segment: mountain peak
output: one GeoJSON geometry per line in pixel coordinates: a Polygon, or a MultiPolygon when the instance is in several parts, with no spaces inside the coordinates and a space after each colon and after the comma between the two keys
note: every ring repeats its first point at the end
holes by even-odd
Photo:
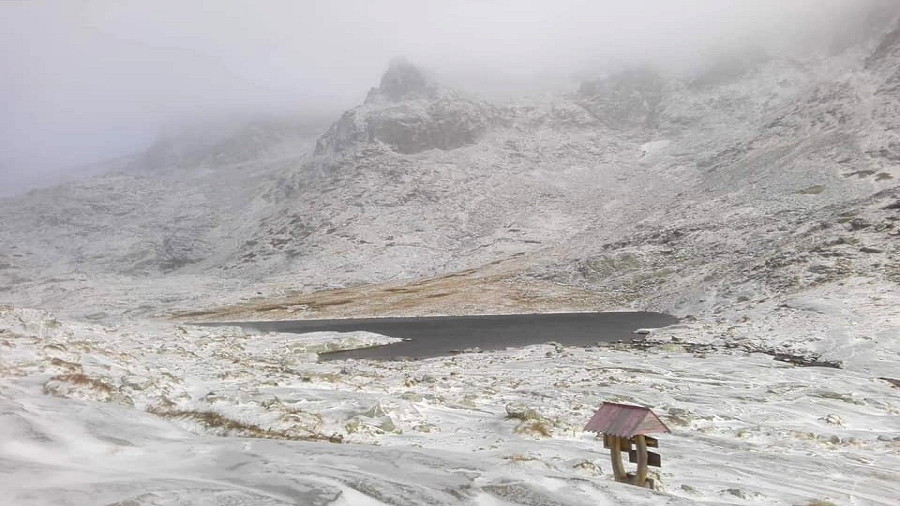
{"type": "Polygon", "coordinates": [[[378,88],[372,88],[364,102],[368,103],[383,101],[397,102],[410,99],[421,98],[434,98],[438,87],[433,79],[421,68],[402,57],[392,59],[382,77],[378,88]]]}

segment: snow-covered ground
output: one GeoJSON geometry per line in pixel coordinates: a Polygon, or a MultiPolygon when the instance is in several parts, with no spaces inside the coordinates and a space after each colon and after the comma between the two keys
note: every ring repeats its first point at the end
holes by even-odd
{"type": "Polygon", "coordinates": [[[862,292],[850,286],[845,300],[811,295],[779,309],[747,306],[722,313],[722,322],[688,323],[650,333],[648,349],[610,346],[584,349],[549,345],[407,362],[316,362],[316,352],[391,342],[373,334],[253,335],[236,329],[141,323],[110,326],[60,321],[45,311],[5,308],[0,313],[1,488],[10,504],[833,504],[895,504],[900,494],[900,389],[879,378],[895,372],[898,351],[896,313],[900,297],[885,285],[869,280],[869,301],[849,297],[862,292]],[[603,400],[651,405],[673,431],[660,437],[662,491],[657,493],[613,482],[603,443],[580,429],[603,400]],[[749,350],[759,343],[772,344],[770,334],[782,336],[799,355],[834,349],[845,368],[795,366],[749,350]],[[829,325],[868,319],[857,328],[829,325]]]}

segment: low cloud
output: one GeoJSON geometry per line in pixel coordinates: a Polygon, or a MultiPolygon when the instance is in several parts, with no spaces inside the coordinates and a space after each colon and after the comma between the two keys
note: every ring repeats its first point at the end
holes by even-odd
{"type": "Polygon", "coordinates": [[[165,0],[129,2],[90,0],[71,2],[23,0],[0,3],[0,14],[7,24],[0,35],[5,77],[0,83],[4,114],[0,128],[4,140],[0,158],[8,185],[13,171],[45,172],[134,151],[148,144],[162,125],[204,115],[254,111],[269,114],[333,114],[362,100],[368,88],[376,84],[389,59],[399,54],[428,66],[450,82],[477,91],[499,94],[521,90],[568,86],[572,77],[643,61],[678,71],[696,65],[716,49],[760,43],[772,51],[785,51],[828,38],[835,23],[880,0],[655,0],[635,1],[407,0],[337,0],[333,2],[206,0],[188,2],[165,0]]]}

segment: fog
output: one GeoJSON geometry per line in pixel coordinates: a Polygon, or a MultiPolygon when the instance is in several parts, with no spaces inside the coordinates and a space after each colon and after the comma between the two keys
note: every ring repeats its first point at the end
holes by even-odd
{"type": "Polygon", "coordinates": [[[335,115],[361,101],[391,58],[400,55],[424,65],[456,86],[495,96],[530,92],[551,87],[574,88],[575,77],[605,72],[614,67],[649,62],[673,71],[691,69],[715,52],[753,43],[775,52],[799,48],[830,32],[834,22],[870,0],[549,0],[340,0],[326,1],[274,0],[262,1],[216,0],[67,1],[7,0],[0,3],[2,63],[0,136],[0,193],[9,194],[51,180],[80,165],[137,151],[149,144],[162,126],[214,114],[251,113],[308,116],[335,115]]]}

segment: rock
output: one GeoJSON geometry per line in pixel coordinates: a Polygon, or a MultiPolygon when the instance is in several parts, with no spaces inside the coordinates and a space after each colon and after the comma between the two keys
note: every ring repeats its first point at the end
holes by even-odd
{"type": "Polygon", "coordinates": [[[690,418],[691,413],[687,410],[682,408],[677,408],[673,407],[668,409],[668,413],[667,420],[669,423],[681,426],[689,426],[690,424],[691,416],[690,418]]]}
{"type": "Polygon", "coordinates": [[[689,485],[683,484],[682,484],[680,488],[684,491],[695,495],[699,495],[700,493],[696,488],[689,485]]]}
{"type": "Polygon", "coordinates": [[[381,416],[373,418],[357,416],[348,420],[345,425],[345,430],[349,433],[365,433],[377,435],[386,434],[399,434],[403,432],[396,426],[391,417],[387,416],[381,416]]]}
{"type": "Polygon", "coordinates": [[[396,426],[391,417],[387,416],[383,416],[378,419],[375,426],[386,433],[400,433],[399,429],[396,426]]]}
{"type": "Polygon", "coordinates": [[[387,70],[382,76],[379,87],[371,89],[364,103],[369,104],[381,101],[399,102],[405,100],[421,98],[434,98],[438,91],[438,85],[427,75],[425,71],[404,58],[400,57],[394,59],[390,62],[387,70]]]}
{"type": "Polygon", "coordinates": [[[509,403],[505,408],[508,418],[523,420],[541,419],[542,417],[538,411],[528,407],[522,403],[509,403]]]}
{"type": "Polygon", "coordinates": [[[855,218],[849,222],[849,226],[851,230],[855,231],[862,230],[868,228],[872,226],[872,224],[865,220],[861,218],[855,218]]]}
{"type": "Polygon", "coordinates": [[[826,188],[824,185],[814,185],[804,189],[796,191],[795,194],[808,195],[816,195],[820,194],[824,192],[826,188]]]}
{"type": "Polygon", "coordinates": [[[372,418],[382,417],[387,415],[387,411],[380,402],[378,402],[360,415],[365,416],[372,418]]]}
{"type": "Polygon", "coordinates": [[[370,91],[363,105],[345,112],[317,142],[315,151],[317,155],[350,152],[372,143],[382,143],[397,153],[413,154],[432,149],[451,150],[476,142],[497,119],[497,111],[491,106],[483,102],[465,98],[455,92],[441,87],[427,77],[424,71],[404,60],[394,60],[382,78],[380,86],[370,91]]]}
{"type": "Polygon", "coordinates": [[[723,491],[725,493],[727,493],[734,496],[742,499],[746,499],[748,498],[748,494],[743,490],[738,488],[730,488],[723,491]]]}
{"type": "Polygon", "coordinates": [[[882,253],[885,251],[883,250],[878,248],[870,247],[863,247],[859,250],[864,253],[875,254],[882,253]]]}
{"type": "Polygon", "coordinates": [[[896,379],[884,377],[882,377],[878,379],[880,379],[887,382],[896,388],[900,388],[900,379],[896,379]]]}
{"type": "Polygon", "coordinates": [[[602,473],[601,467],[589,460],[581,459],[577,459],[569,462],[568,463],[572,469],[590,476],[600,476],[602,473]]]}
{"type": "Polygon", "coordinates": [[[431,424],[425,423],[427,424],[420,424],[413,427],[413,429],[421,433],[430,433],[439,431],[437,427],[431,424]]]}

